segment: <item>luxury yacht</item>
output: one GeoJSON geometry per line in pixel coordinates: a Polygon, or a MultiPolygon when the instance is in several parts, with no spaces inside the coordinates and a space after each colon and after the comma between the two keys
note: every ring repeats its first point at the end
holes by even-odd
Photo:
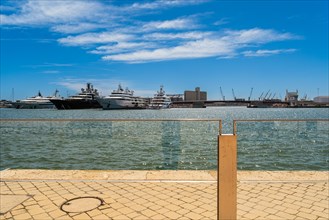
{"type": "Polygon", "coordinates": [[[134,91],[127,89],[129,88],[123,89],[120,83],[117,90],[113,90],[111,94],[107,96],[103,97],[97,97],[97,100],[104,110],[119,109],[145,109],[146,107],[146,103],[144,99],[140,97],[136,96],[134,96],[134,91]]]}

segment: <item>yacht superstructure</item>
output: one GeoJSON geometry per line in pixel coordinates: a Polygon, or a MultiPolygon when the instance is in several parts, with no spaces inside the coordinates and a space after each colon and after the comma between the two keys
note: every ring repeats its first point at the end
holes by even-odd
{"type": "Polygon", "coordinates": [[[161,84],[160,89],[154,96],[149,105],[149,108],[152,109],[161,109],[170,108],[172,104],[171,99],[165,95],[165,90],[164,92],[163,87],[161,84]]]}
{"type": "Polygon", "coordinates": [[[17,109],[50,109],[55,108],[54,104],[50,101],[53,100],[61,100],[61,99],[58,95],[58,90],[56,90],[53,96],[50,96],[46,97],[42,96],[41,92],[39,91],[37,95],[33,97],[28,98],[23,100],[19,100],[15,102],[12,103],[13,107],[17,109]]]}
{"type": "Polygon", "coordinates": [[[94,89],[92,84],[91,83],[87,83],[86,88],[82,88],[80,93],[76,95],[71,96],[65,99],[59,100],[50,100],[56,107],[56,108],[61,110],[68,109],[84,109],[101,108],[100,104],[97,102],[96,98],[99,97],[99,94],[97,90],[98,89],[94,89]]]}
{"type": "Polygon", "coordinates": [[[104,110],[119,109],[145,109],[146,107],[146,103],[144,99],[140,97],[136,96],[134,96],[134,91],[127,89],[129,88],[123,89],[120,83],[117,90],[113,90],[111,94],[107,96],[103,97],[97,97],[97,100],[104,110]]]}

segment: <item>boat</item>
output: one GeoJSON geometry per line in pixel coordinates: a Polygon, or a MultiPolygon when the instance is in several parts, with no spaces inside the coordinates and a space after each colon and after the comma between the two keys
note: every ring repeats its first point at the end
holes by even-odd
{"type": "Polygon", "coordinates": [[[171,99],[165,95],[165,90],[164,92],[163,87],[161,84],[160,89],[160,91],[157,91],[157,92],[152,99],[149,105],[149,109],[162,109],[171,108],[172,104],[171,99]]]}
{"type": "Polygon", "coordinates": [[[81,88],[81,92],[76,95],[71,96],[65,99],[57,100],[59,99],[51,99],[50,101],[55,105],[57,109],[61,110],[78,109],[86,109],[101,108],[101,105],[97,102],[96,98],[99,97],[99,93],[98,93],[97,89],[94,89],[92,84],[91,83],[87,83],[86,88],[81,88]]]}
{"type": "Polygon", "coordinates": [[[55,108],[55,105],[50,101],[53,100],[61,100],[61,99],[58,95],[58,90],[56,90],[53,96],[50,96],[46,97],[42,96],[41,92],[39,91],[37,95],[33,97],[22,100],[18,100],[18,101],[12,103],[12,106],[17,109],[51,109],[55,108]]]}
{"type": "Polygon", "coordinates": [[[123,89],[121,85],[119,84],[117,90],[113,90],[111,94],[107,96],[103,97],[98,97],[96,98],[97,100],[104,110],[121,109],[144,109],[147,107],[146,102],[143,98],[136,96],[134,96],[134,91],[127,88],[123,89]]]}

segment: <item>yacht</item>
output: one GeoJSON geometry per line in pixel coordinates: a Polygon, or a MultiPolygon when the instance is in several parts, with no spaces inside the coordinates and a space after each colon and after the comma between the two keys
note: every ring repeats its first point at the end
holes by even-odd
{"type": "Polygon", "coordinates": [[[171,108],[172,103],[170,98],[165,95],[165,90],[164,92],[163,87],[161,84],[160,89],[160,91],[157,91],[157,94],[155,94],[150,103],[149,106],[150,109],[160,109],[171,108]]]}
{"type": "Polygon", "coordinates": [[[101,108],[101,105],[97,102],[96,98],[99,97],[99,93],[98,93],[97,89],[94,89],[92,84],[91,83],[87,83],[86,88],[81,88],[81,92],[76,95],[71,96],[65,99],[58,100],[54,99],[50,99],[51,102],[55,105],[57,109],[61,110],[70,109],[86,109],[101,108]]]}
{"type": "Polygon", "coordinates": [[[123,89],[120,83],[117,90],[113,90],[111,94],[107,96],[103,97],[97,97],[97,100],[104,110],[119,109],[145,109],[146,107],[146,103],[144,99],[140,97],[136,96],[134,96],[134,91],[127,89],[129,88],[123,89]]]}
{"type": "Polygon", "coordinates": [[[54,104],[50,101],[53,100],[61,100],[61,99],[58,95],[58,90],[56,90],[53,96],[50,96],[46,97],[42,96],[41,92],[39,91],[37,95],[33,97],[22,100],[18,100],[18,101],[12,103],[13,107],[17,109],[51,109],[55,108],[54,104]]]}

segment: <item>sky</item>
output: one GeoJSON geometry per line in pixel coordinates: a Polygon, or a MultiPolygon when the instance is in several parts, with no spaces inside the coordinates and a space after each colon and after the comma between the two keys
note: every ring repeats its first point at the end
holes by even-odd
{"type": "Polygon", "coordinates": [[[329,95],[328,32],[328,0],[279,0],[267,1],[255,0],[251,1],[190,0],[164,0],[144,1],[122,0],[1,0],[1,7],[1,46],[1,88],[0,99],[15,100],[35,96],[39,91],[45,96],[51,96],[57,88],[63,97],[76,94],[89,81],[103,95],[109,95],[111,91],[117,88],[119,83],[123,86],[135,91],[135,95],[150,97],[163,85],[167,94],[183,94],[185,90],[194,90],[196,86],[207,92],[209,100],[221,100],[220,86],[226,99],[233,99],[232,88],[237,98],[248,98],[252,89],[251,99],[258,99],[262,93],[268,93],[275,98],[284,98],[286,91],[298,91],[301,98],[305,96],[310,100],[319,95],[329,95]]]}

